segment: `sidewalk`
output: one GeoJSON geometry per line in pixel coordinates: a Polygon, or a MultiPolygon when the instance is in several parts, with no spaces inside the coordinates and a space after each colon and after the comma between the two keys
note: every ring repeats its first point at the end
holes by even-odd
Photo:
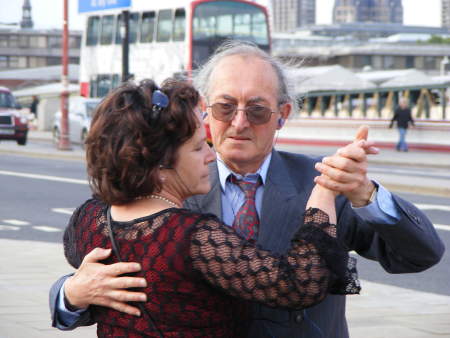
{"type": "MultiPolygon", "coordinates": [[[[48,291],[53,282],[60,276],[72,271],[64,258],[62,244],[0,239],[0,246],[5,253],[13,253],[13,255],[0,255],[0,295],[0,338],[49,338],[58,337],[65,338],[74,337],[79,338],[96,337],[95,327],[81,328],[74,331],[65,332],[52,328],[48,306],[48,291]]],[[[362,295],[348,296],[347,313],[351,338],[425,338],[450,337],[450,297],[405,289],[397,287],[369,282],[362,280],[362,295]]]]}

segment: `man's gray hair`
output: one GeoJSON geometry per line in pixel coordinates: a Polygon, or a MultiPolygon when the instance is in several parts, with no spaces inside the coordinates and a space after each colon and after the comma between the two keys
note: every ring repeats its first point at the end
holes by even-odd
{"type": "Polygon", "coordinates": [[[278,81],[278,103],[279,105],[293,101],[292,86],[290,85],[285,67],[282,63],[273,58],[267,53],[254,44],[249,42],[234,40],[228,40],[218,47],[214,54],[209,59],[197,72],[194,77],[194,85],[205,98],[208,98],[211,82],[211,74],[220,61],[226,57],[235,55],[246,56],[253,56],[257,57],[271,65],[277,75],[278,81]]]}

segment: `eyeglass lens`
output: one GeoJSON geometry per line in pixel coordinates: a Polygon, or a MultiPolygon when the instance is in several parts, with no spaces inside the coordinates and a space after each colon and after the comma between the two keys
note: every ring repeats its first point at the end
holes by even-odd
{"type": "MultiPolygon", "coordinates": [[[[268,122],[272,113],[271,109],[267,107],[259,105],[251,105],[246,107],[245,107],[244,111],[249,122],[253,124],[262,124],[268,122]]],[[[226,103],[216,103],[210,106],[212,111],[213,116],[218,120],[225,122],[228,122],[232,120],[237,112],[237,105],[226,103]]]]}

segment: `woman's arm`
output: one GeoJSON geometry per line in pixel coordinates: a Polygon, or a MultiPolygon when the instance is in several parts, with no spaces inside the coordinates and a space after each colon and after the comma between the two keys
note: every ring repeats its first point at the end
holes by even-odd
{"type": "MultiPolygon", "coordinates": [[[[210,218],[200,222],[193,231],[191,238],[190,254],[194,268],[201,273],[206,280],[230,294],[238,298],[260,302],[270,306],[300,309],[312,306],[322,301],[336,280],[341,287],[348,281],[347,267],[348,259],[348,253],[340,247],[336,239],[331,234],[336,234],[335,225],[329,223],[327,215],[322,210],[310,208],[305,212],[305,219],[309,221],[301,225],[291,242],[291,246],[286,255],[278,255],[259,248],[237,235],[235,231],[221,222],[216,218],[210,218]]],[[[313,195],[312,204],[319,203],[315,198],[326,197],[327,203],[331,205],[331,196],[323,195],[324,191],[318,189],[317,193],[313,195]]],[[[360,290],[349,289],[346,284],[345,291],[336,289],[336,293],[356,293],[360,290]]]]}

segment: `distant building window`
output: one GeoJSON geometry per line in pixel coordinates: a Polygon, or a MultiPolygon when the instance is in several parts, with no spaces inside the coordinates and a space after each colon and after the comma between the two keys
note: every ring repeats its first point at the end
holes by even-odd
{"type": "Polygon", "coordinates": [[[394,57],[388,55],[383,57],[383,65],[385,69],[394,69],[395,64],[394,59],[394,57]]]}
{"type": "Polygon", "coordinates": [[[19,47],[24,48],[29,48],[29,40],[30,40],[28,35],[20,35],[19,38],[19,47]]]}
{"type": "Polygon", "coordinates": [[[432,56],[425,56],[424,59],[424,68],[427,70],[431,70],[436,69],[436,58],[432,56]]]}
{"type": "Polygon", "coordinates": [[[61,58],[59,57],[47,57],[47,64],[48,66],[59,65],[61,64],[61,58]]]}
{"type": "Polygon", "coordinates": [[[7,47],[8,45],[8,35],[0,35],[0,47],[7,47]]]}
{"type": "Polygon", "coordinates": [[[415,60],[414,56],[406,56],[405,63],[405,67],[408,68],[414,68],[415,66],[415,60]]]}
{"type": "Polygon", "coordinates": [[[61,36],[48,36],[48,48],[58,48],[58,49],[62,47],[62,40],[61,36]]]}
{"type": "Polygon", "coordinates": [[[80,49],[81,43],[81,37],[79,36],[70,36],[69,39],[69,48],[80,49]]]}
{"type": "Polygon", "coordinates": [[[19,66],[19,57],[17,56],[9,56],[8,68],[18,68],[19,66]]]}
{"type": "Polygon", "coordinates": [[[175,13],[175,17],[173,29],[173,40],[176,41],[183,41],[185,37],[185,10],[183,9],[177,9],[175,13]]]}
{"type": "Polygon", "coordinates": [[[101,26],[100,41],[101,46],[102,45],[107,45],[112,44],[113,39],[114,27],[114,16],[112,15],[102,16],[101,26]]]}
{"type": "Polygon", "coordinates": [[[0,56],[0,69],[5,68],[9,67],[8,66],[8,57],[6,56],[0,56]]]}
{"type": "Polygon", "coordinates": [[[18,47],[19,44],[18,37],[17,35],[10,35],[9,38],[9,42],[8,47],[18,47]]]}
{"type": "Polygon", "coordinates": [[[163,10],[159,11],[158,19],[157,34],[157,41],[160,42],[165,42],[169,41],[171,36],[172,30],[172,11],[170,10],[163,10]]]}
{"type": "Polygon", "coordinates": [[[140,37],[140,41],[144,43],[152,42],[153,40],[155,21],[155,12],[144,12],[142,16],[141,31],[140,37]]]}
{"type": "Polygon", "coordinates": [[[42,57],[30,56],[28,59],[28,64],[30,68],[38,67],[42,67],[47,65],[47,63],[46,58],[42,57]]]}
{"type": "Polygon", "coordinates": [[[88,18],[87,27],[87,36],[86,45],[90,46],[95,45],[98,43],[99,28],[100,22],[100,18],[97,16],[93,16],[88,18]]]}

